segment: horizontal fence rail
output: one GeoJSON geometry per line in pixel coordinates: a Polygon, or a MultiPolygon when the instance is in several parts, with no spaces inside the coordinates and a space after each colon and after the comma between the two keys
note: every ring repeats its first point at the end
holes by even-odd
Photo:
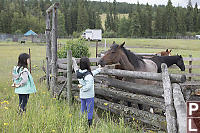
{"type": "MultiPolygon", "coordinates": [[[[200,63],[200,58],[188,57],[184,57],[183,60],[186,61],[190,62],[189,64],[191,65],[185,65],[185,68],[189,70],[189,73],[182,73],[186,75],[186,77],[190,79],[190,81],[192,77],[200,77],[200,73],[195,73],[191,71],[194,69],[200,69],[200,65],[193,65],[194,63],[192,62],[196,61],[194,62],[199,61],[200,63]]],[[[67,67],[64,65],[62,65],[67,63],[67,58],[61,58],[63,59],[58,59],[58,68],[63,69],[61,68],[65,69],[67,67]]],[[[146,57],[150,56],[149,57],[157,55],[154,53],[135,53],[136,55],[143,56],[148,56],[146,57]]],[[[96,58],[89,58],[89,59],[91,63],[95,63],[100,62],[98,61],[102,58],[100,57],[96,58]]],[[[173,64],[172,66],[168,68],[172,69],[178,69],[178,66],[174,65],[173,64]]],[[[75,59],[78,64],[80,62],[80,58],[77,58],[75,59]]],[[[92,66],[92,69],[96,69],[98,67],[92,66]]]]}

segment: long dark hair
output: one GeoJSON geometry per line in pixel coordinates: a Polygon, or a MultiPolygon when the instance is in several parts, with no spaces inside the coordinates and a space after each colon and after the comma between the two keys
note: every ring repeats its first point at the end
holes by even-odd
{"type": "Polygon", "coordinates": [[[90,62],[88,58],[86,57],[82,57],[80,60],[80,69],[83,70],[87,69],[87,70],[92,74],[90,66],[90,62]]]}
{"type": "Polygon", "coordinates": [[[21,67],[26,68],[27,68],[28,65],[27,60],[28,59],[31,57],[26,53],[23,53],[19,55],[18,60],[18,65],[19,67],[17,71],[19,72],[19,71],[21,67]]]}

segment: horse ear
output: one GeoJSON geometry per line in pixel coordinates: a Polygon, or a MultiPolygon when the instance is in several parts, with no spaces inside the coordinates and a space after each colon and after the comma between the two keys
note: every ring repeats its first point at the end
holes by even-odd
{"type": "Polygon", "coordinates": [[[113,44],[115,44],[115,41],[113,41],[113,44]]]}
{"type": "Polygon", "coordinates": [[[120,45],[121,49],[125,44],[125,42],[124,42],[120,45]]]}
{"type": "Polygon", "coordinates": [[[168,52],[168,49],[166,49],[166,52],[168,52]]]}
{"type": "Polygon", "coordinates": [[[182,58],[182,55],[178,56],[181,58],[182,58]]]}

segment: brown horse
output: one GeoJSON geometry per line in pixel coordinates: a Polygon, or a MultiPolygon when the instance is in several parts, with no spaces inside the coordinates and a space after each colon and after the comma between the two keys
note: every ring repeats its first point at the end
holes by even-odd
{"type": "MultiPolygon", "coordinates": [[[[114,64],[120,63],[120,68],[124,70],[135,71],[152,72],[157,72],[157,66],[152,60],[146,59],[142,59],[141,57],[137,56],[129,50],[128,50],[125,48],[124,47],[125,41],[124,43],[120,45],[114,44],[111,46],[110,50],[108,50],[104,56],[100,59],[99,64],[102,66],[114,64]]],[[[144,83],[143,81],[145,81],[145,83],[150,83],[143,80],[138,80],[135,82],[144,83]]]]}
{"type": "Polygon", "coordinates": [[[161,56],[171,56],[171,51],[173,50],[170,50],[166,49],[166,51],[162,51],[158,53],[156,53],[156,55],[161,56]]]}

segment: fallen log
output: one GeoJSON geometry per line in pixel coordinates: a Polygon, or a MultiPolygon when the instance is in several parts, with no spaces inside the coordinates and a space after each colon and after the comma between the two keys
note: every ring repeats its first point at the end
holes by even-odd
{"type": "MultiPolygon", "coordinates": [[[[65,82],[67,79],[67,77],[63,76],[57,76],[57,83],[61,84],[65,82]]],[[[77,81],[76,75],[74,73],[72,76],[72,80],[75,81],[77,81]]]]}
{"type": "Polygon", "coordinates": [[[100,76],[96,76],[95,79],[95,81],[99,82],[100,81],[104,82],[102,83],[116,88],[124,89],[123,90],[131,92],[140,94],[144,94],[150,96],[162,97],[163,93],[163,87],[156,85],[143,85],[131,82],[124,81],[112,78],[109,78],[100,76]]]}
{"type": "Polygon", "coordinates": [[[176,133],[179,131],[177,131],[176,114],[173,101],[173,95],[172,88],[169,75],[168,72],[167,65],[163,63],[161,64],[162,76],[163,83],[164,93],[165,105],[166,109],[166,113],[167,129],[168,133],[176,133]]]}
{"type": "MultiPolygon", "coordinates": [[[[108,101],[101,99],[95,97],[94,102],[95,102],[95,106],[101,109],[113,112],[114,113],[125,116],[126,117],[138,120],[143,122],[160,128],[166,130],[166,124],[165,117],[155,114],[154,114],[144,111],[130,107],[125,106],[120,104],[112,103],[108,101]]],[[[75,93],[75,99],[79,101],[80,101],[78,93],[75,93]]]]}
{"type": "MultiPolygon", "coordinates": [[[[111,98],[119,100],[123,100],[139,104],[147,105],[150,106],[162,109],[163,110],[165,110],[164,101],[164,99],[148,96],[136,94],[126,92],[117,90],[115,89],[107,88],[107,86],[103,86],[99,84],[96,84],[95,87],[95,95],[99,95],[107,97],[111,97],[111,98]]],[[[72,89],[78,91],[80,90],[80,89],[76,87],[74,88],[72,89]]]]}
{"type": "MultiPolygon", "coordinates": [[[[162,77],[161,73],[146,72],[134,71],[121,70],[113,69],[108,69],[104,68],[101,72],[101,74],[111,75],[115,76],[124,77],[129,77],[139,79],[145,79],[149,80],[162,81],[162,77]]],[[[175,74],[171,74],[169,75],[171,82],[176,83],[182,83],[186,81],[186,76],[184,75],[175,74]]]]}
{"type": "MultiPolygon", "coordinates": [[[[67,58],[60,58],[59,60],[58,58],[58,63],[62,63],[66,64],[67,62],[67,58]]],[[[97,62],[102,58],[89,58],[89,59],[91,63],[95,62],[96,63],[97,62]]],[[[76,63],[80,63],[80,59],[82,58],[74,58],[76,61],[76,63]]]]}
{"type": "Polygon", "coordinates": [[[67,70],[67,64],[63,64],[59,63],[57,65],[58,69],[62,69],[67,70]]]}
{"type": "Polygon", "coordinates": [[[174,104],[177,116],[177,120],[178,128],[179,133],[186,133],[187,131],[187,118],[186,109],[186,105],[181,89],[179,84],[173,83],[172,85],[173,89],[173,92],[174,104]]]}

